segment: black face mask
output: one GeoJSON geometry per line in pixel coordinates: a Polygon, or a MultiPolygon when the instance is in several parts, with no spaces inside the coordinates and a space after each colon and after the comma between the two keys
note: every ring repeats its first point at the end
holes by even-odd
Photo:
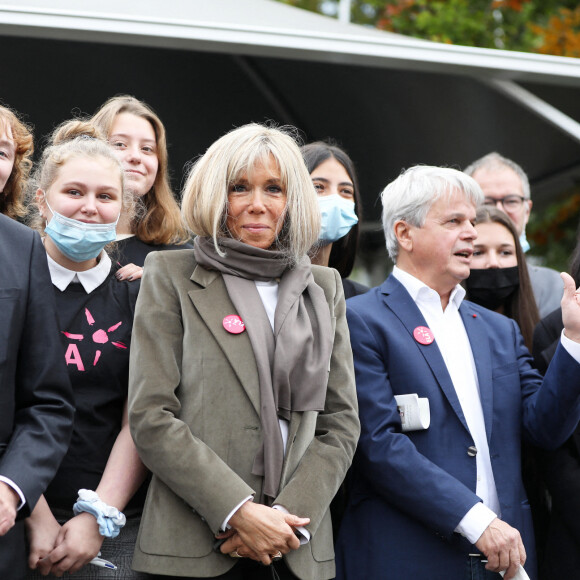
{"type": "Polygon", "coordinates": [[[465,281],[468,298],[475,303],[492,310],[498,309],[516,291],[519,286],[519,275],[518,266],[506,268],[472,269],[469,277],[465,281]]]}

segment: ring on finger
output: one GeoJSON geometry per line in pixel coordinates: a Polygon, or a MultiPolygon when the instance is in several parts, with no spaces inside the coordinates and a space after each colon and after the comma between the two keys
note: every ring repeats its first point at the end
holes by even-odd
{"type": "Polygon", "coordinates": [[[242,558],[245,556],[240,555],[237,550],[235,550],[229,553],[229,556],[233,558],[242,558]]]}
{"type": "Polygon", "coordinates": [[[283,556],[282,555],[281,551],[278,551],[277,553],[271,556],[272,561],[277,561],[281,560],[283,556]]]}

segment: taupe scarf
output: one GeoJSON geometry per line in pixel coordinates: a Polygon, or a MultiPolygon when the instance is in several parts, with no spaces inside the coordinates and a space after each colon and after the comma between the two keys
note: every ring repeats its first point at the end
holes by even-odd
{"type": "Polygon", "coordinates": [[[332,331],[329,308],[323,290],[314,282],[308,257],[295,267],[289,267],[286,256],[282,252],[263,250],[229,238],[220,239],[220,246],[226,253],[225,257],[218,256],[212,238],[197,237],[194,242],[194,252],[197,263],[205,268],[221,272],[231,300],[245,324],[254,353],[258,371],[260,394],[260,413],[263,435],[263,446],[255,458],[252,472],[264,478],[262,503],[270,504],[278,494],[284,457],[283,443],[278,418],[289,420],[292,412],[319,411],[324,410],[330,358],[332,350],[332,331]],[[254,281],[265,281],[280,278],[278,300],[274,317],[274,333],[271,326],[254,281]]]}

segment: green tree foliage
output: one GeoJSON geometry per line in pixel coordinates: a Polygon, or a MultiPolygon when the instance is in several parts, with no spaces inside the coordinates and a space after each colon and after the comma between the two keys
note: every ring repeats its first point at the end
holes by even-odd
{"type": "Polygon", "coordinates": [[[569,259],[576,245],[580,212],[580,187],[576,187],[562,194],[558,200],[552,203],[540,212],[532,212],[526,228],[527,237],[532,246],[532,252],[534,256],[541,256],[546,264],[560,271],[567,271],[569,259]]]}
{"type": "Polygon", "coordinates": [[[573,8],[560,7],[556,13],[550,16],[546,24],[530,24],[531,31],[542,39],[537,51],[546,54],[552,54],[580,58],[580,6],[573,8]]]}
{"type": "MultiPolygon", "coordinates": [[[[352,0],[351,11],[351,22],[372,26],[380,29],[439,42],[489,48],[495,48],[569,56],[580,56],[580,8],[577,0],[352,0]]],[[[278,0],[291,5],[329,15],[335,15],[338,11],[338,0],[278,0]]]]}
{"type": "MultiPolygon", "coordinates": [[[[351,0],[351,22],[406,35],[439,42],[486,48],[498,48],[580,58],[580,4],[578,0],[351,0]]],[[[548,265],[564,270],[577,239],[577,226],[580,214],[580,186],[564,192],[546,208],[532,213],[527,232],[534,254],[542,257],[548,265]]],[[[291,5],[332,16],[338,13],[339,0],[277,0],[291,5]]]]}
{"type": "Polygon", "coordinates": [[[518,2],[511,6],[487,0],[454,0],[444,1],[419,0],[406,2],[407,6],[394,2],[386,6],[383,18],[376,23],[384,29],[441,42],[488,48],[506,48],[518,50],[526,50],[532,47],[533,38],[527,26],[532,8],[531,2],[518,2]]]}

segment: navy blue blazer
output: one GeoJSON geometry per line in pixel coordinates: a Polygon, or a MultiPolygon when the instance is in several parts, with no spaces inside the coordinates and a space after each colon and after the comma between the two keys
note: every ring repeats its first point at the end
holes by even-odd
{"type": "Polygon", "coordinates": [[[26,504],[18,513],[19,521],[6,535],[0,538],[0,578],[19,579],[26,570],[26,551],[23,520],[30,512],[54,475],[67,449],[72,431],[73,408],[71,387],[66,368],[63,349],[59,336],[52,285],[48,269],[46,254],[38,234],[0,213],[0,474],[17,484],[25,496],[26,504]]]}
{"type": "MultiPolygon", "coordinates": [[[[467,554],[478,550],[454,530],[469,509],[481,500],[476,494],[476,459],[467,452],[474,442],[470,434],[455,390],[436,342],[424,346],[413,338],[414,328],[428,325],[409,294],[391,275],[381,286],[348,301],[347,315],[353,351],[362,432],[353,464],[350,497],[337,543],[337,579],[357,580],[367,578],[450,580],[464,578],[467,554]],[[394,395],[415,393],[430,400],[431,425],[427,430],[402,434],[394,395]]],[[[476,365],[485,424],[494,476],[501,508],[501,518],[521,532],[528,556],[527,573],[536,574],[531,515],[521,478],[520,446],[522,437],[541,447],[555,447],[566,441],[580,419],[580,366],[560,345],[544,380],[531,365],[531,359],[517,325],[512,320],[464,300],[460,313],[469,338],[476,365]]]]}

